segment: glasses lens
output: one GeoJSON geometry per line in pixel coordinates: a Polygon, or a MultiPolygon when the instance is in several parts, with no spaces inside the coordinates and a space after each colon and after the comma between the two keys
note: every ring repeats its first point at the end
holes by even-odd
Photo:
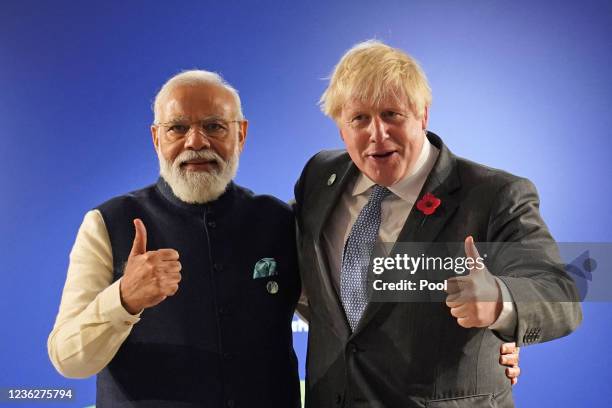
{"type": "Polygon", "coordinates": [[[207,136],[213,138],[221,139],[227,136],[229,132],[229,124],[227,121],[220,119],[213,119],[209,120],[201,122],[202,129],[207,136]]]}

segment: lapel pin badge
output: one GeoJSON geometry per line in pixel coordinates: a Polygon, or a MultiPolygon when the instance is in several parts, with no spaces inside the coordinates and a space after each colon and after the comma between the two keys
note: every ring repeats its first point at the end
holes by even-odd
{"type": "Polygon", "coordinates": [[[327,185],[330,186],[335,182],[336,178],[336,174],[334,173],[332,174],[331,174],[327,181],[327,185]]]}
{"type": "Polygon", "coordinates": [[[268,282],[267,281],[266,288],[269,294],[275,294],[278,292],[279,288],[279,286],[277,282],[272,280],[268,282]]]}

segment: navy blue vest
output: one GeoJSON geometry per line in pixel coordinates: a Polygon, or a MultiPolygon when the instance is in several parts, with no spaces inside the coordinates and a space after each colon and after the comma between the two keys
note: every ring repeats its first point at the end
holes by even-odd
{"type": "Polygon", "coordinates": [[[161,177],[155,185],[110,200],[98,207],[108,230],[112,248],[115,280],[120,278],[134,238],[133,218],[141,218],[147,229],[147,250],[173,248],[179,252],[182,269],[178,292],[158,305],[144,310],[139,321],[108,366],[99,373],[97,379],[97,407],[242,407],[291,408],[300,406],[299,381],[296,358],[292,345],[291,321],[300,290],[296,258],[294,220],[290,207],[271,196],[259,196],[232,183],[219,199],[204,205],[187,204],[175,197],[167,183],[161,177]],[[254,265],[263,258],[275,258],[277,275],[253,279],[254,265]]]}

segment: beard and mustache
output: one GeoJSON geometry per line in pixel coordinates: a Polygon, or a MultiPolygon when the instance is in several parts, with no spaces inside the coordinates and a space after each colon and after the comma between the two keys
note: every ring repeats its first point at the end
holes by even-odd
{"type": "Polygon", "coordinates": [[[160,167],[160,174],[171,188],[175,196],[186,203],[201,204],[215,200],[224,193],[228,185],[236,175],[238,167],[240,150],[237,144],[232,154],[226,162],[222,157],[212,150],[186,150],[181,153],[171,162],[165,159],[158,150],[158,156],[160,167]],[[188,171],[181,167],[182,163],[195,159],[202,159],[216,162],[216,167],[209,171],[188,171]]]}

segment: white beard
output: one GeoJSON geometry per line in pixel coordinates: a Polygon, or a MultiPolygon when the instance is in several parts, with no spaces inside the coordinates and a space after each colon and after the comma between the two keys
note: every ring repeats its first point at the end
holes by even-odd
{"type": "Polygon", "coordinates": [[[211,150],[201,150],[199,151],[187,150],[178,155],[173,162],[167,161],[158,151],[158,156],[160,167],[160,175],[170,186],[175,196],[184,202],[202,204],[215,200],[224,193],[228,185],[235,176],[237,172],[239,161],[239,148],[237,144],[233,153],[228,161],[224,161],[218,154],[211,150]],[[215,160],[219,168],[209,171],[186,171],[180,166],[184,161],[195,159],[215,160]]]}

